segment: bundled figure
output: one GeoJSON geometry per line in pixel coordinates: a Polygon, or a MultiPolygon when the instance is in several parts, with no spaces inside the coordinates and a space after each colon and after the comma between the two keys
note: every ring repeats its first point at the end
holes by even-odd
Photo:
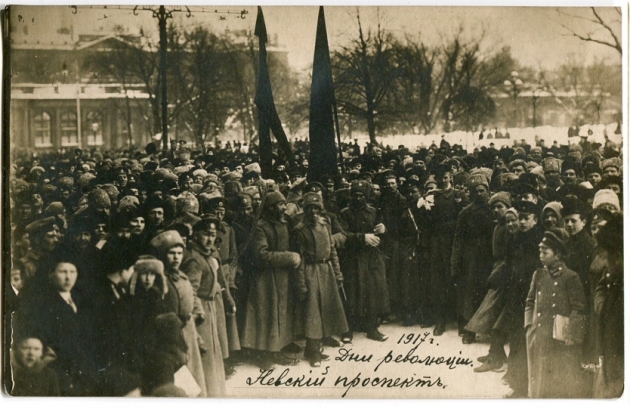
{"type": "Polygon", "coordinates": [[[324,206],[322,198],[318,193],[306,193],[303,204],[305,215],[304,220],[295,227],[294,233],[296,240],[297,250],[301,257],[301,262],[296,272],[296,284],[298,296],[298,300],[304,303],[300,309],[302,314],[302,321],[307,342],[304,354],[313,367],[319,367],[322,360],[327,360],[329,356],[323,355],[320,351],[323,338],[336,334],[342,334],[347,332],[348,328],[342,302],[338,290],[343,284],[343,279],[329,224],[321,215],[324,206]]]}
{"type": "Polygon", "coordinates": [[[580,278],[576,272],[568,269],[562,259],[567,253],[566,241],[567,235],[562,229],[555,228],[545,232],[539,247],[541,260],[543,267],[536,270],[533,277],[526,303],[524,326],[527,332],[527,351],[529,382],[529,398],[575,398],[583,396],[584,388],[581,381],[581,344],[583,340],[584,332],[586,301],[580,278]]]}

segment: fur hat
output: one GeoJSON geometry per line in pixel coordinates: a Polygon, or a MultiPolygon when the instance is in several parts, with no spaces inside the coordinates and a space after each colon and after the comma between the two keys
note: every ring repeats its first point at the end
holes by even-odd
{"type": "Polygon", "coordinates": [[[247,206],[252,206],[253,202],[252,197],[249,193],[242,192],[237,195],[236,203],[236,207],[239,209],[243,209],[249,207],[247,206]]]}
{"type": "Polygon", "coordinates": [[[120,211],[125,208],[131,206],[139,207],[140,206],[139,199],[135,196],[131,195],[127,195],[122,198],[119,202],[118,209],[120,211]]]}
{"type": "Polygon", "coordinates": [[[570,157],[565,159],[562,163],[561,168],[562,173],[564,173],[568,170],[570,169],[574,170],[578,176],[581,172],[581,167],[580,162],[570,157]]]}
{"type": "Polygon", "coordinates": [[[112,201],[118,199],[118,194],[119,196],[120,192],[117,187],[111,184],[112,183],[106,183],[108,184],[100,185],[99,188],[105,191],[109,197],[109,200],[112,201]]]}
{"type": "Polygon", "coordinates": [[[495,202],[500,202],[504,204],[509,208],[512,206],[512,200],[511,196],[509,192],[501,191],[502,192],[498,192],[490,197],[489,201],[489,205],[492,206],[495,202]]]}
{"type": "Polygon", "coordinates": [[[304,195],[303,200],[303,208],[306,208],[308,206],[317,206],[321,209],[320,210],[324,208],[323,204],[323,200],[320,194],[313,192],[309,192],[304,195]]]}
{"type": "Polygon", "coordinates": [[[617,157],[613,157],[605,160],[601,163],[601,167],[605,172],[605,169],[609,167],[613,167],[620,171],[623,163],[621,159],[617,157]]]}
{"type": "Polygon", "coordinates": [[[244,171],[246,173],[250,172],[254,172],[258,174],[259,176],[261,173],[261,169],[260,165],[256,162],[252,163],[251,163],[245,166],[244,171]]]}
{"type": "Polygon", "coordinates": [[[168,293],[168,287],[164,272],[164,266],[161,261],[150,255],[141,255],[133,266],[134,272],[130,281],[130,294],[134,295],[136,292],[137,285],[140,275],[146,273],[152,273],[156,275],[154,286],[161,290],[162,298],[168,293]]]}
{"type": "Polygon", "coordinates": [[[91,180],[95,179],[97,177],[93,174],[88,172],[83,174],[78,178],[77,185],[80,189],[82,189],[88,186],[91,180]]]}
{"type": "Polygon", "coordinates": [[[74,180],[73,178],[68,176],[63,176],[65,177],[61,177],[58,181],[58,185],[61,190],[72,190],[74,184],[74,180]]]}
{"type": "Polygon", "coordinates": [[[584,221],[589,211],[588,205],[584,202],[574,197],[567,197],[562,200],[562,205],[561,214],[563,218],[575,214],[579,214],[584,221]]]}
{"type": "Polygon", "coordinates": [[[111,207],[111,200],[109,196],[105,190],[97,188],[90,193],[89,197],[90,201],[94,206],[99,207],[111,207]]]}
{"type": "Polygon", "coordinates": [[[189,213],[198,214],[199,212],[199,202],[197,198],[190,192],[182,192],[177,198],[176,200],[178,212],[183,212],[185,211],[189,213]]]}
{"type": "Polygon", "coordinates": [[[351,187],[351,193],[359,192],[365,194],[363,195],[368,196],[371,189],[371,187],[369,183],[363,180],[357,180],[352,182],[351,187]]]}
{"type": "Polygon", "coordinates": [[[541,164],[543,168],[544,172],[549,172],[551,171],[560,172],[560,163],[558,159],[550,157],[543,159],[541,164]]]}
{"type": "Polygon", "coordinates": [[[192,174],[195,177],[200,176],[205,178],[208,174],[206,170],[204,169],[197,169],[193,171],[192,174]]]}
{"type": "Polygon", "coordinates": [[[453,175],[453,185],[457,186],[458,185],[465,185],[469,183],[470,175],[469,173],[463,171],[457,173],[453,175]]]}
{"type": "Polygon", "coordinates": [[[265,205],[270,206],[272,206],[278,203],[286,201],[285,197],[279,192],[274,191],[267,193],[265,197],[265,205]]]}
{"type": "Polygon", "coordinates": [[[152,239],[150,243],[153,248],[159,253],[163,255],[167,252],[172,248],[178,246],[185,248],[183,240],[178,232],[173,230],[168,230],[161,233],[152,239]]]}
{"type": "Polygon", "coordinates": [[[620,211],[620,204],[619,199],[617,195],[613,190],[607,189],[600,189],[595,195],[593,202],[593,209],[596,209],[603,204],[611,204],[615,207],[617,211],[620,211]]]}
{"type": "Polygon", "coordinates": [[[489,184],[488,180],[485,175],[481,173],[477,173],[470,176],[468,180],[468,186],[471,190],[475,188],[479,185],[482,185],[486,187],[486,189],[489,189],[489,184]]]}

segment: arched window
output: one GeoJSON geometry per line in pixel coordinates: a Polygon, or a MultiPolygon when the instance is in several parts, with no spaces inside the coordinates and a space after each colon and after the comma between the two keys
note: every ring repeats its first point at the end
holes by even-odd
{"type": "Polygon", "coordinates": [[[52,146],[51,135],[51,119],[50,115],[46,112],[38,112],[33,118],[34,145],[37,147],[45,147],[52,146]]]}
{"type": "Polygon", "coordinates": [[[77,118],[76,114],[70,111],[67,111],[62,114],[61,119],[61,146],[77,146],[78,144],[77,118]]]}
{"type": "Polygon", "coordinates": [[[83,132],[87,137],[87,145],[103,145],[103,138],[102,134],[103,130],[103,122],[101,112],[91,111],[87,114],[84,130],[83,132]]]}

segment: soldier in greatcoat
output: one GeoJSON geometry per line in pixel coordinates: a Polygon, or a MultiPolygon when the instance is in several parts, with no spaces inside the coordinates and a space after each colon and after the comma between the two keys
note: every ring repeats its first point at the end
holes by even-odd
{"type": "Polygon", "coordinates": [[[203,341],[204,346],[207,352],[202,358],[208,396],[224,396],[226,392],[223,360],[224,356],[221,346],[218,324],[221,315],[234,315],[234,305],[228,290],[222,291],[220,278],[222,274],[218,251],[214,246],[220,221],[212,218],[204,218],[193,226],[193,235],[188,247],[181,269],[186,273],[201,303],[203,310],[203,321],[198,320],[197,330],[203,341]],[[216,298],[222,297],[230,309],[226,311],[217,308],[216,298]]]}
{"type": "Polygon", "coordinates": [[[430,239],[431,256],[430,263],[430,275],[428,279],[429,297],[428,304],[436,324],[433,333],[437,336],[444,334],[446,322],[454,318],[455,294],[455,289],[451,273],[450,262],[457,220],[460,211],[467,204],[461,193],[455,191],[452,186],[451,167],[447,164],[439,164],[436,169],[436,175],[437,188],[432,191],[425,200],[426,205],[423,206],[423,213],[427,220],[427,229],[426,233],[430,239]]]}
{"type": "Polygon", "coordinates": [[[302,304],[300,309],[303,327],[307,342],[304,354],[313,367],[319,367],[322,360],[327,360],[328,356],[321,353],[322,339],[331,335],[347,333],[348,329],[342,302],[338,290],[343,284],[343,279],[328,220],[320,215],[324,208],[322,197],[317,193],[311,192],[304,195],[304,220],[295,227],[294,234],[296,246],[301,259],[300,265],[296,271],[296,287],[298,299],[302,304]]]}
{"type": "Polygon", "coordinates": [[[286,200],[280,192],[270,192],[265,196],[263,216],[257,223],[252,240],[252,249],[254,260],[255,271],[252,275],[244,321],[244,330],[241,334],[241,346],[255,351],[256,363],[263,369],[272,368],[274,363],[282,365],[294,365],[298,363],[282,354],[281,349],[292,343],[294,335],[293,331],[294,293],[291,288],[290,276],[300,263],[300,257],[298,253],[290,251],[289,234],[285,218],[286,200]]]}
{"type": "Polygon", "coordinates": [[[353,336],[352,331],[365,331],[369,339],[384,342],[388,337],[378,331],[379,317],[389,312],[389,298],[385,272],[384,256],[379,246],[380,240],[377,234],[385,233],[385,225],[378,223],[377,210],[366,203],[370,190],[370,184],[364,180],[353,181],[351,188],[351,205],[340,212],[339,221],[347,237],[344,250],[341,254],[340,260],[344,277],[344,285],[347,298],[347,314],[350,326],[350,331],[342,336],[342,342],[351,342],[353,336]]]}
{"type": "Polygon", "coordinates": [[[494,227],[493,212],[488,204],[489,196],[489,184],[487,178],[481,174],[475,174],[470,177],[468,184],[473,201],[459,215],[455,232],[451,261],[451,271],[456,284],[457,304],[457,316],[463,343],[468,344],[475,341],[475,333],[464,329],[465,324],[471,319],[485,296],[486,282],[493,266],[492,247],[492,242],[494,227]]]}

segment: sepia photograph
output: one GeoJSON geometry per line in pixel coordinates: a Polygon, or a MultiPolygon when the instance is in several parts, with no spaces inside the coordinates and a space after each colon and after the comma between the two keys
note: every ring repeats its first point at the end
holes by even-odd
{"type": "Polygon", "coordinates": [[[2,352],[2,400],[19,406],[25,397],[305,398],[352,399],[619,399],[624,392],[624,137],[627,133],[627,3],[531,6],[325,5],[157,5],[46,5],[9,5],[2,10],[2,352]]]}

